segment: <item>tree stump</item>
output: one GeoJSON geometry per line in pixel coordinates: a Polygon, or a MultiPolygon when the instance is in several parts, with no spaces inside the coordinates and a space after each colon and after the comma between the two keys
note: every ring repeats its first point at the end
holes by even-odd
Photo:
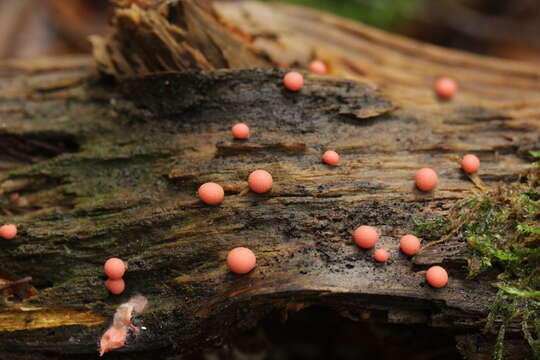
{"type": "MultiPolygon", "coordinates": [[[[0,312],[0,358],[14,359],[95,358],[97,342],[118,306],[135,293],[148,297],[149,309],[139,317],[147,330],[123,348],[105,356],[128,359],[152,353],[183,354],[227,341],[238,330],[252,327],[275,309],[285,314],[313,306],[322,306],[346,314],[376,313],[380,322],[419,323],[460,331],[459,348],[472,359],[485,359],[495,337],[481,334],[488,306],[494,299],[493,274],[469,281],[466,266],[471,250],[456,238],[427,248],[411,260],[399,252],[397,238],[414,230],[412,222],[446,215],[456,200],[515,179],[531,165],[527,153],[538,147],[540,120],[540,69],[532,65],[476,56],[416,42],[311,10],[281,5],[239,1],[216,4],[223,17],[206,2],[185,1],[160,6],[154,1],[120,1],[110,39],[93,39],[98,67],[88,57],[17,60],[0,65],[1,168],[2,222],[18,224],[17,238],[0,242],[0,278],[6,283],[29,276],[33,280],[3,288],[0,312]],[[389,264],[376,265],[369,252],[359,250],[350,238],[353,230],[364,223],[379,227],[382,234],[380,242],[392,254],[389,264]],[[295,94],[282,86],[283,66],[304,67],[314,57],[327,61],[332,77],[305,73],[305,87],[295,94]],[[126,290],[122,296],[111,296],[104,287],[103,262],[111,256],[127,261],[126,290]],[[226,252],[237,246],[247,246],[257,254],[257,269],[245,276],[232,275],[226,268],[226,252]],[[226,199],[219,207],[204,206],[196,196],[197,188],[208,180],[223,185],[226,199]],[[247,175],[258,168],[272,173],[275,185],[269,194],[259,195],[247,191],[247,175]],[[439,101],[433,93],[433,81],[444,74],[457,78],[461,90],[451,102],[439,101]],[[414,188],[415,170],[432,166],[440,176],[439,186],[433,193],[421,193],[414,188]],[[442,263],[450,272],[448,287],[436,291],[424,283],[425,268],[442,263]],[[461,172],[457,159],[469,151],[480,156],[483,168],[474,183],[461,172]],[[229,130],[236,122],[249,123],[253,134],[248,141],[233,141],[229,130]],[[339,167],[329,167],[320,161],[325,149],[335,149],[343,158],[339,167]]],[[[518,335],[508,340],[508,359],[523,359],[528,350],[518,335]]]]}

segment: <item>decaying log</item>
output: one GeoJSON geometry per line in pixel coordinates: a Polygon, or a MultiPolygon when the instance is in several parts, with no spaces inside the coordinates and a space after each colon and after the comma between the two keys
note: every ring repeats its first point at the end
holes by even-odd
{"type": "Polygon", "coordinates": [[[214,9],[210,0],[188,0],[178,3],[157,2],[155,6],[145,8],[138,6],[139,1],[121,3],[123,6],[116,10],[112,21],[114,31],[106,38],[95,36],[91,37],[94,49],[94,56],[101,71],[117,76],[139,76],[168,71],[208,70],[222,68],[268,67],[273,64],[259,56],[249,37],[222,17],[214,9]]]}
{"type": "MultiPolygon", "coordinates": [[[[453,239],[427,249],[410,260],[398,251],[398,236],[413,230],[412,219],[430,219],[447,213],[452,204],[472,193],[513,181],[530,166],[528,151],[537,147],[540,121],[540,70],[532,65],[480,57],[422,44],[313,11],[286,6],[239,2],[219,4],[219,11],[242,31],[214,17],[213,12],[188,0],[166,8],[177,13],[168,17],[154,8],[131,7],[120,10],[110,39],[94,39],[99,69],[117,78],[101,77],[90,58],[18,60],[0,66],[1,169],[2,223],[17,223],[20,232],[14,240],[0,242],[0,267],[22,278],[30,276],[38,294],[18,302],[6,298],[0,310],[0,357],[15,359],[30,351],[35,359],[69,356],[95,356],[98,339],[118,305],[137,293],[149,298],[148,310],[140,318],[147,330],[109,357],[127,358],[146,352],[181,354],[224,342],[237,330],[252,327],[270,311],[290,312],[318,304],[348,314],[378,311],[390,323],[424,323],[474,334],[460,337],[458,344],[464,353],[485,350],[486,337],[478,335],[495,292],[490,273],[477,280],[466,280],[467,246],[453,239]],[[327,61],[335,78],[305,74],[305,86],[299,94],[286,91],[280,82],[286,70],[271,68],[272,64],[305,65],[314,55],[327,61]],[[351,241],[351,231],[360,224],[371,224],[382,230],[381,244],[391,252],[392,260],[384,266],[375,264],[368,252],[359,251],[351,241]],[[125,294],[110,296],[103,286],[103,261],[114,255],[128,262],[125,294]],[[245,277],[229,274],[224,262],[228,249],[246,245],[257,254],[257,269],[245,277]],[[452,102],[439,102],[430,88],[434,78],[450,73],[460,81],[461,91],[452,102]],[[197,186],[210,180],[222,184],[227,196],[220,207],[205,207],[196,197],[197,186]],[[275,183],[271,193],[259,196],[247,191],[246,179],[250,171],[261,168],[272,172],[275,183]],[[436,191],[424,195],[413,188],[414,170],[428,166],[437,169],[441,180],[436,191]],[[451,276],[448,288],[437,290],[425,286],[424,271],[431,264],[445,264],[451,276]],[[458,157],[467,151],[477,153],[483,162],[480,174],[473,182],[459,170],[458,157]],[[246,142],[231,141],[230,126],[237,122],[249,123],[254,135],[246,142]],[[326,148],[340,152],[343,164],[333,169],[322,164],[319,157],[326,148]],[[200,24],[211,24],[218,32],[199,34],[200,24]],[[194,21],[175,24],[184,14],[194,21]]],[[[517,345],[507,358],[523,359],[528,348],[517,345]]]]}

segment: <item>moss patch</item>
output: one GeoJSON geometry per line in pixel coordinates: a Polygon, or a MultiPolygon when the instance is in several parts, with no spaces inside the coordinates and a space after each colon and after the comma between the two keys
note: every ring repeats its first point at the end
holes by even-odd
{"type": "Polygon", "coordinates": [[[469,262],[469,277],[474,278],[488,269],[498,269],[499,273],[495,283],[499,290],[496,301],[489,306],[490,313],[486,322],[485,331],[497,333],[497,342],[493,357],[498,360],[503,358],[505,333],[509,323],[519,321],[525,338],[530,344],[536,358],[540,357],[540,250],[539,246],[540,242],[540,167],[536,162],[529,172],[515,183],[502,186],[495,190],[472,196],[458,203],[450,212],[447,218],[439,218],[425,222],[415,221],[416,233],[428,240],[442,241],[451,237],[465,240],[474,252],[469,262]]]}

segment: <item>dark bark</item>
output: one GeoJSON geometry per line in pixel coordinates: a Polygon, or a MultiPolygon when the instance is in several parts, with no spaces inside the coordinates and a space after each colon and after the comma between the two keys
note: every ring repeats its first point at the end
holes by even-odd
{"type": "MultiPolygon", "coordinates": [[[[446,214],[455,201],[502,182],[514,181],[530,164],[525,154],[538,143],[539,71],[529,66],[435,49],[311,12],[273,7],[277,17],[297,19],[293,27],[308,46],[314,46],[313,34],[301,26],[331,27],[366,54],[356,58],[356,50],[341,54],[332,39],[318,38],[318,43],[335,46],[328,58],[336,75],[350,70],[380,88],[361,82],[305,74],[307,84],[298,94],[284,90],[280,81],[286,70],[250,69],[158,74],[117,79],[98,76],[88,59],[15,62],[0,67],[1,161],[4,222],[18,223],[20,233],[15,240],[0,242],[0,266],[19,277],[31,276],[39,293],[20,304],[6,303],[0,311],[0,354],[12,358],[30,350],[37,360],[44,354],[71,354],[95,356],[97,339],[105,329],[116,307],[137,292],[149,298],[149,309],[140,317],[147,330],[111,358],[159,350],[162,354],[189,352],[228,340],[239,329],[250,328],[273,309],[285,313],[318,304],[346,314],[379,311],[384,322],[424,324],[477,334],[480,330],[495,292],[490,275],[474,280],[466,280],[468,248],[456,238],[428,248],[411,261],[398,251],[398,236],[413,230],[412,219],[427,219],[446,214]],[[390,250],[392,259],[387,265],[376,265],[368,252],[360,251],[351,241],[351,232],[360,224],[371,224],[382,230],[381,244],[390,250]],[[110,296],[103,286],[102,264],[112,255],[129,262],[124,296],[110,296]],[[234,276],[226,270],[226,252],[236,246],[248,246],[257,254],[258,268],[247,276],[234,276]],[[448,73],[457,75],[463,90],[452,103],[436,101],[430,87],[433,74],[448,73]],[[256,195],[247,190],[246,179],[250,171],[261,168],[271,171],[275,184],[270,194],[256,195]],[[220,182],[227,193],[220,207],[204,206],[196,197],[197,186],[208,181],[220,182]],[[441,180],[436,191],[427,195],[414,190],[414,170],[428,166],[438,170],[441,180]],[[435,290],[425,285],[424,270],[431,264],[444,264],[452,277],[447,288],[435,290]],[[466,151],[480,155],[483,169],[473,182],[460,171],[457,159],[466,151]],[[231,141],[230,128],[236,122],[248,122],[254,135],[246,142],[231,141]],[[334,169],[320,163],[323,150],[332,148],[342,155],[342,164],[334,169]],[[7,199],[16,192],[25,201],[13,203],[7,199]]],[[[263,23],[265,7],[256,7],[248,24],[263,23]]],[[[523,358],[523,353],[513,352],[508,358],[523,358]]],[[[287,42],[287,34],[273,39],[287,42]]],[[[463,338],[460,347],[472,346],[463,338]]]]}

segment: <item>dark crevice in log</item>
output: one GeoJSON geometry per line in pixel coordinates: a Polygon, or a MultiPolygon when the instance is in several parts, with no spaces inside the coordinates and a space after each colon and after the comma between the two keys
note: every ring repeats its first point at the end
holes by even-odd
{"type": "Polygon", "coordinates": [[[78,145],[73,137],[68,134],[49,132],[51,133],[34,133],[36,134],[26,133],[24,135],[16,134],[0,134],[2,138],[2,143],[0,149],[3,155],[1,161],[11,161],[31,163],[40,161],[68,152],[78,152],[78,145]]]}
{"type": "Polygon", "coordinates": [[[264,152],[277,152],[294,153],[300,155],[307,150],[306,145],[299,143],[277,143],[271,144],[265,143],[257,145],[256,140],[248,143],[241,141],[233,143],[227,143],[221,142],[216,144],[217,152],[215,157],[223,157],[231,155],[236,155],[245,153],[264,152]]]}

